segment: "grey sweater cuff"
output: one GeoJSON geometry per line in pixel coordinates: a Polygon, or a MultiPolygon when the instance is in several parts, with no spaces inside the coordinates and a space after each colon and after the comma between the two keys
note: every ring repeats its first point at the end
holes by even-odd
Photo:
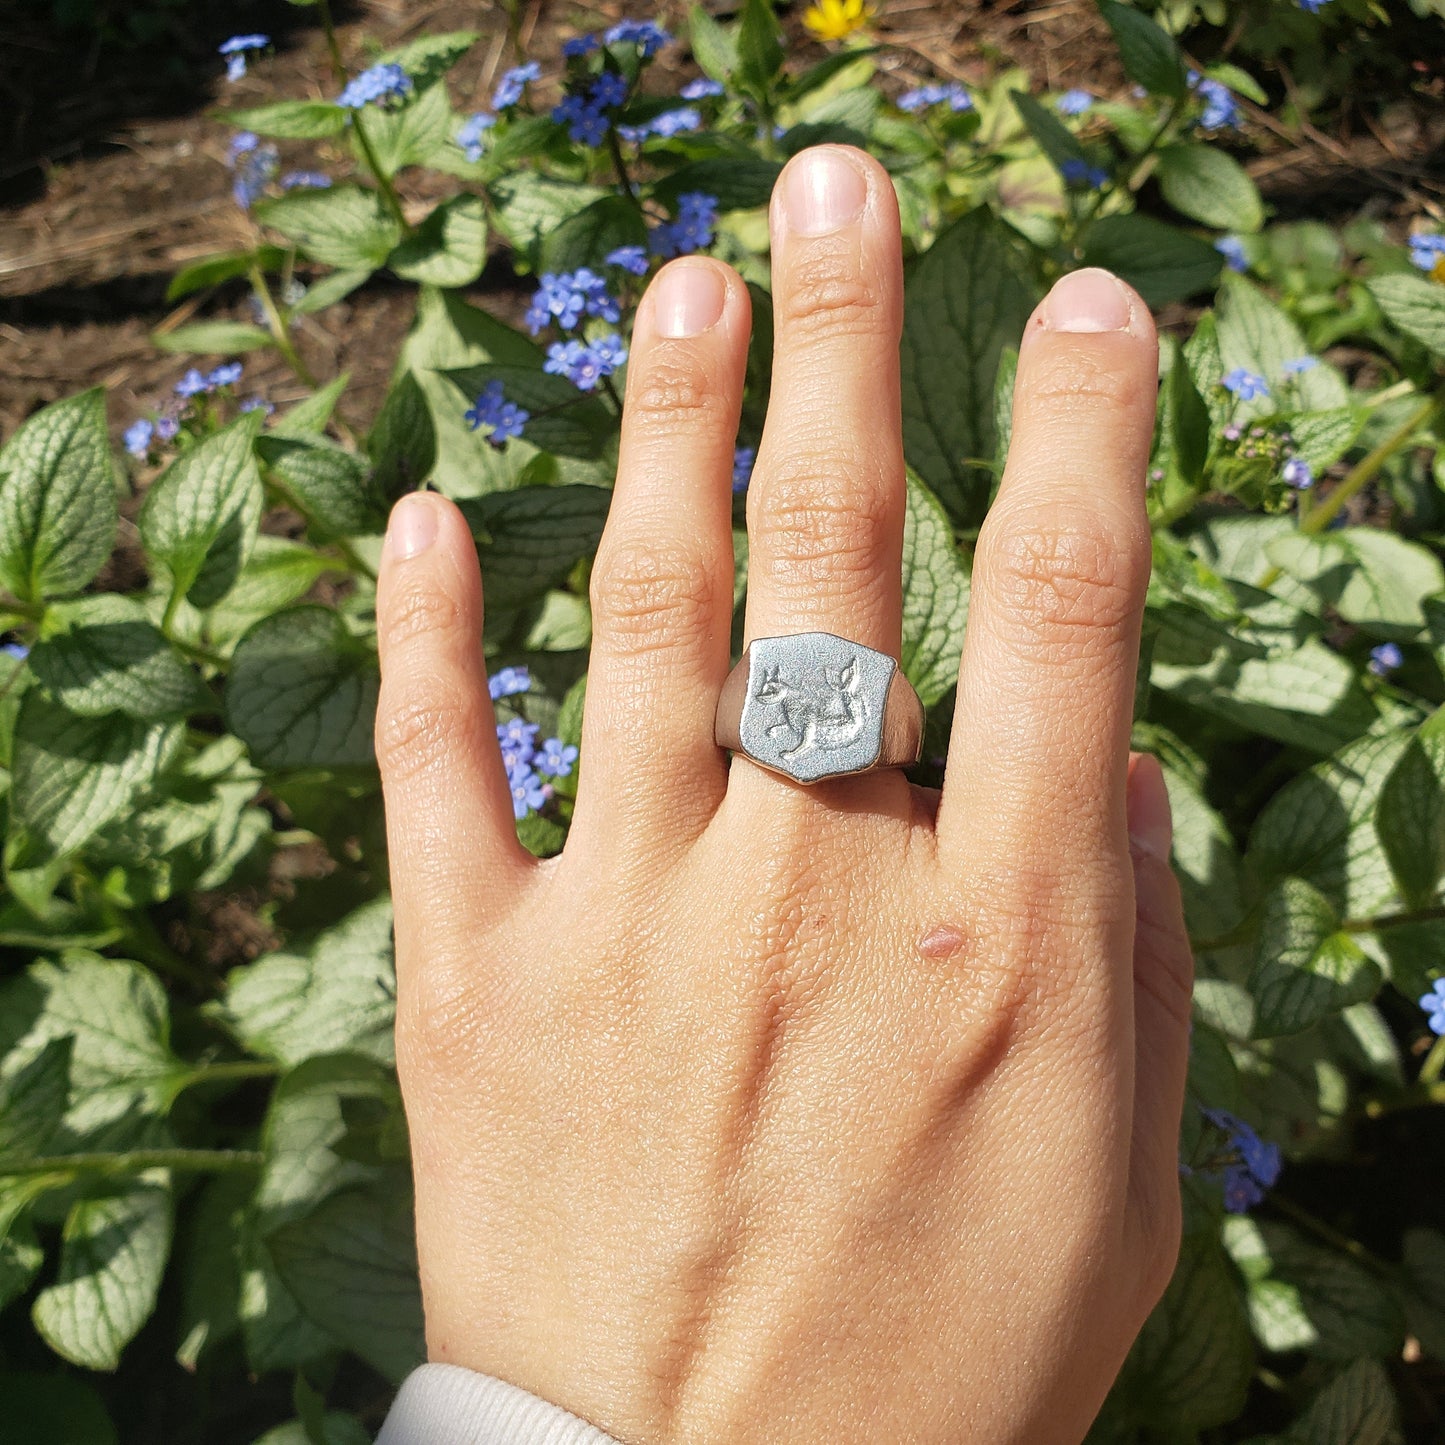
{"type": "Polygon", "coordinates": [[[429,1364],[417,1368],[405,1381],[377,1439],[376,1445],[620,1445],[611,1436],[559,1407],[506,1382],[455,1365],[429,1364]]]}

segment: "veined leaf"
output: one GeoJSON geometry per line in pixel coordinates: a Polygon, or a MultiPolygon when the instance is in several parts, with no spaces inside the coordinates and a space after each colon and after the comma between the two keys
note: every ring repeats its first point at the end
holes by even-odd
{"type": "Polygon", "coordinates": [[[902,670],[926,707],[938,701],[957,680],[970,593],[969,569],[954,540],[952,527],[940,503],[915,476],[908,477],[903,548],[903,625],[902,670]]]}
{"type": "Polygon", "coordinates": [[[254,212],[256,219],[294,242],[313,260],[345,270],[374,270],[382,266],[401,238],[401,228],[387,210],[378,193],[355,185],[344,185],[322,190],[300,190],[256,205],[254,212]]]}

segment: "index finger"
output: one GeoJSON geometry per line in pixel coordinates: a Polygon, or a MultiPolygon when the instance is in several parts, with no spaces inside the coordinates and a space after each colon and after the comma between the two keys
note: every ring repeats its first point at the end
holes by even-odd
{"type": "Polygon", "coordinates": [[[1152,319],[1139,296],[1107,272],[1090,268],[1062,278],[1030,319],[1020,350],[1010,453],[999,493],[980,533],[947,774],[938,821],[940,851],[964,849],[993,876],[1058,877],[1072,865],[1116,853],[1121,867],[1127,860],[1124,796],[1141,619],[1152,557],[1144,491],[1157,390],[1157,343],[1152,319]]]}

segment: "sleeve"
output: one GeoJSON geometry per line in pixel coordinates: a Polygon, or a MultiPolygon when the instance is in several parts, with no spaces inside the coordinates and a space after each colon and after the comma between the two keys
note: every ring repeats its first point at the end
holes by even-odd
{"type": "Polygon", "coordinates": [[[507,1382],[454,1365],[428,1364],[418,1368],[404,1381],[375,1445],[620,1445],[611,1436],[559,1407],[507,1382]]]}

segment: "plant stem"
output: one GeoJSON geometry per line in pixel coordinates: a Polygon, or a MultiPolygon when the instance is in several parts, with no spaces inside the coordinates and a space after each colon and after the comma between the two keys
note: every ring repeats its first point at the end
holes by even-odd
{"type": "Polygon", "coordinates": [[[336,550],[343,556],[353,571],[365,576],[374,583],[378,580],[377,571],[357,553],[352,545],[346,539],[337,539],[335,543],[336,550]]]}
{"type": "Polygon", "coordinates": [[[1435,1041],[1422,1065],[1417,1078],[1417,1083],[1428,1087],[1437,1084],[1441,1075],[1445,1070],[1445,1035],[1435,1041]]]}
{"type": "Polygon", "coordinates": [[[315,389],[318,383],[299,355],[285,321],[276,305],[260,266],[253,264],[249,269],[248,276],[254,292],[261,306],[274,341],[278,349],[299,379],[309,388],[315,389]]]}
{"type": "Polygon", "coordinates": [[[282,1066],[274,1061],[256,1060],[238,1060],[199,1065],[181,1081],[174,1091],[176,1095],[192,1087],[215,1083],[223,1083],[275,1077],[282,1071],[282,1066]]]}
{"type": "Polygon", "coordinates": [[[137,1150],[118,1153],[85,1153],[0,1160],[0,1178],[44,1174],[72,1174],[80,1172],[119,1173],[137,1173],[156,1168],[192,1172],[230,1172],[258,1169],[265,1158],[259,1151],[178,1149],[137,1150]]]}
{"type": "Polygon", "coordinates": [[[607,137],[609,150],[617,176],[617,181],[629,201],[640,211],[641,204],[627,169],[616,127],[609,122],[607,137]]]}
{"type": "Polygon", "coordinates": [[[353,125],[360,147],[386,206],[400,227],[405,237],[411,237],[414,233],[412,226],[408,223],[398,195],[391,179],[382,168],[371,141],[365,129],[363,108],[355,112],[353,125]]]}
{"type": "MultiPolygon", "coordinates": [[[[1445,406],[1445,394],[1428,399],[1401,424],[1353,467],[1325,500],[1313,508],[1299,524],[1300,532],[1310,535],[1324,531],[1352,497],[1372,481],[1388,460],[1409,443],[1414,434],[1445,406]]],[[[1255,585],[1262,590],[1268,590],[1283,574],[1282,567],[1274,566],[1264,573],[1255,585]]]]}
{"type": "Polygon", "coordinates": [[[7,594],[0,598],[0,611],[5,612],[38,624],[43,618],[45,609],[42,604],[27,603],[11,597],[7,594]]]}
{"type": "Polygon", "coordinates": [[[347,71],[342,58],[330,8],[329,0],[317,0],[318,8],[324,31],[333,74],[338,84],[344,84],[347,78],[347,71]]]}
{"type": "Polygon", "coordinates": [[[622,416],[623,408],[623,402],[611,377],[602,377],[602,385],[615,406],[618,416],[622,416]]]}

